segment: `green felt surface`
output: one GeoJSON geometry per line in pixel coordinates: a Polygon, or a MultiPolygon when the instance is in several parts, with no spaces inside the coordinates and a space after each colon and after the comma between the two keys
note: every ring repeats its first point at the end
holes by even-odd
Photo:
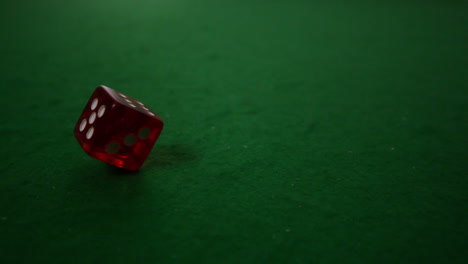
{"type": "Polygon", "coordinates": [[[467,263],[467,137],[468,133],[466,1],[394,1],[216,0],[12,1],[0,2],[0,136],[0,263],[467,263]],[[73,127],[93,90],[101,83],[143,101],[165,120],[165,129],[141,171],[130,174],[88,157],[73,137],[73,127]]]}

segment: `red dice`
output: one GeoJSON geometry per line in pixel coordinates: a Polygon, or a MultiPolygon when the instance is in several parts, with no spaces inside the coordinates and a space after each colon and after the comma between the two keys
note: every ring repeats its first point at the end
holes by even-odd
{"type": "Polygon", "coordinates": [[[74,132],[76,138],[86,153],[92,157],[124,169],[133,170],[138,170],[142,165],[146,159],[159,136],[163,128],[163,121],[157,116],[144,104],[117,91],[105,86],[98,86],[89,100],[76,125],[74,132]]]}

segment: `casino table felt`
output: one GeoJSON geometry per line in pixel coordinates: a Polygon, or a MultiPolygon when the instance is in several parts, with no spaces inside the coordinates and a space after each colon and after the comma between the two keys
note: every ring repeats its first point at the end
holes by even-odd
{"type": "Polygon", "coordinates": [[[211,0],[19,1],[5,0],[0,2],[0,137],[0,263],[467,263],[467,96],[466,1],[399,1],[211,0]],[[165,121],[165,128],[144,166],[136,173],[124,171],[87,156],[74,138],[73,129],[92,91],[103,84],[144,102],[165,121]]]}

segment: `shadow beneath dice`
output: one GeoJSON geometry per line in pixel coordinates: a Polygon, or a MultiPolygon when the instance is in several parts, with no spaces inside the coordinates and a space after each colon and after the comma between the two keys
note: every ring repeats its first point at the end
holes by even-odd
{"type": "Polygon", "coordinates": [[[191,161],[196,159],[196,152],[191,148],[185,145],[179,144],[174,144],[170,145],[157,145],[146,162],[143,166],[143,167],[164,167],[176,165],[180,163],[191,161]]]}
{"type": "Polygon", "coordinates": [[[149,214],[152,218],[152,224],[157,225],[158,215],[166,210],[165,203],[161,199],[167,195],[167,187],[159,183],[164,182],[164,178],[167,173],[167,169],[181,165],[185,162],[189,162],[197,158],[196,151],[189,146],[178,144],[171,145],[157,145],[146,162],[139,171],[129,171],[89,158],[82,158],[80,162],[71,165],[64,173],[68,176],[63,178],[65,184],[62,190],[62,196],[58,206],[64,209],[65,213],[61,219],[65,222],[69,222],[74,231],[89,227],[86,225],[90,222],[95,230],[103,230],[108,233],[117,232],[124,232],[120,230],[128,230],[129,223],[137,224],[141,222],[146,225],[149,214]]]}
{"type": "Polygon", "coordinates": [[[121,203],[129,203],[134,198],[139,197],[145,193],[155,191],[154,189],[148,189],[148,186],[156,187],[151,184],[156,178],[147,176],[158,174],[157,168],[164,168],[172,166],[176,166],[181,163],[190,161],[196,159],[195,151],[187,146],[178,144],[173,145],[158,145],[150,155],[145,163],[139,171],[131,171],[119,168],[105,163],[90,159],[87,162],[88,166],[84,166],[74,167],[70,175],[74,175],[69,186],[70,194],[75,198],[82,199],[80,192],[86,193],[97,202],[104,202],[108,204],[117,205],[121,203]]]}
{"type": "Polygon", "coordinates": [[[97,193],[104,196],[113,197],[113,199],[121,197],[125,199],[139,194],[144,186],[143,182],[144,180],[140,171],[131,171],[119,168],[109,164],[99,162],[91,165],[95,168],[91,171],[95,173],[89,173],[85,176],[82,176],[83,183],[87,185],[97,193]]]}
{"type": "Polygon", "coordinates": [[[107,175],[118,176],[127,177],[131,176],[135,176],[139,174],[140,172],[140,170],[134,171],[124,169],[108,164],[103,164],[106,166],[107,174],[107,175]]]}

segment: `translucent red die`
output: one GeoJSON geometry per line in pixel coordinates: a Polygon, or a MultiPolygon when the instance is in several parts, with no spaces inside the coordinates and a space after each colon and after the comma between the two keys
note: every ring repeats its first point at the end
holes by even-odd
{"type": "Polygon", "coordinates": [[[124,169],[133,170],[138,170],[147,158],[159,136],[163,128],[163,121],[157,116],[144,104],[117,91],[105,86],[99,86],[93,93],[83,111],[76,125],[74,132],[76,138],[86,153],[92,157],[124,169]]]}

